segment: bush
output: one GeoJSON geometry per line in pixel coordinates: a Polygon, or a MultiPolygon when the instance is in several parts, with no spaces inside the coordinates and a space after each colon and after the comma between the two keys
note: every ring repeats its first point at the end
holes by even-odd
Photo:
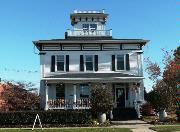
{"type": "Polygon", "coordinates": [[[113,99],[112,90],[111,86],[110,86],[106,84],[96,83],[98,84],[91,84],[91,106],[93,114],[104,113],[106,113],[112,110],[113,106],[113,99]]]}
{"type": "Polygon", "coordinates": [[[142,115],[145,116],[150,116],[155,115],[155,112],[152,105],[148,102],[146,102],[146,103],[142,105],[141,110],[142,115]]]}
{"type": "Polygon", "coordinates": [[[88,123],[91,119],[91,111],[89,110],[58,110],[56,111],[35,111],[17,112],[1,112],[0,115],[0,125],[32,125],[35,119],[37,113],[39,116],[41,120],[42,124],[83,124],[88,123]]]}

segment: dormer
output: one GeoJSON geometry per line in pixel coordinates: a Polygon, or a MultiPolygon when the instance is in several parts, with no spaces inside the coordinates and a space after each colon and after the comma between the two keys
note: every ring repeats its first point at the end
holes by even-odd
{"type": "Polygon", "coordinates": [[[98,11],[93,11],[87,10],[89,11],[84,11],[74,10],[74,12],[70,15],[71,23],[72,27],[73,25],[73,30],[68,29],[67,33],[66,34],[66,38],[69,37],[112,37],[112,30],[106,30],[106,28],[105,28],[108,16],[108,14],[106,14],[104,10],[98,11]]]}

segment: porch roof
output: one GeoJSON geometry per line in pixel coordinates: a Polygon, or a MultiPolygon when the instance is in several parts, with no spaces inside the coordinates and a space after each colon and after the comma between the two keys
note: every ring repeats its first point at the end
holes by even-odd
{"type": "Polygon", "coordinates": [[[127,74],[119,73],[64,73],[66,74],[52,75],[51,75],[47,77],[42,78],[42,80],[63,81],[84,81],[88,82],[93,81],[112,81],[110,82],[123,81],[129,82],[138,81],[144,79],[144,77],[143,76],[139,76],[127,74]]]}

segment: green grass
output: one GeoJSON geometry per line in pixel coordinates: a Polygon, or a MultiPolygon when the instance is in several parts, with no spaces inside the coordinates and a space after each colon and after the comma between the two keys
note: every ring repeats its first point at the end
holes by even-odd
{"type": "Polygon", "coordinates": [[[180,131],[180,126],[159,126],[155,127],[151,127],[150,129],[154,130],[158,132],[167,132],[180,131]]]}
{"type": "MultiPolygon", "coordinates": [[[[43,129],[43,131],[41,132],[132,132],[130,129],[126,128],[63,128],[61,129],[43,129]]],[[[42,129],[37,129],[33,130],[33,131],[29,129],[30,130],[26,129],[0,129],[0,132],[40,132],[41,130],[42,129]]]]}

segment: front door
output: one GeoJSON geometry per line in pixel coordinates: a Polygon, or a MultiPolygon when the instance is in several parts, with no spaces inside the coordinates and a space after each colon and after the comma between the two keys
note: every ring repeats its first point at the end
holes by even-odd
{"type": "Polygon", "coordinates": [[[118,109],[120,107],[125,107],[125,92],[124,88],[116,88],[116,101],[118,109]]]}

